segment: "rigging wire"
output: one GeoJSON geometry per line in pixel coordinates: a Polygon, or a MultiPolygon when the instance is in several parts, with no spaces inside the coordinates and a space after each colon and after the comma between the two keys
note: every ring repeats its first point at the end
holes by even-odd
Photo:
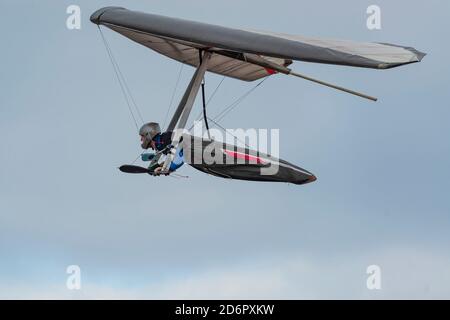
{"type": "Polygon", "coordinates": [[[144,122],[142,115],[133,97],[124,77],[121,71],[117,62],[114,57],[111,49],[99,25],[98,27],[99,31],[101,35],[102,39],[112,65],[123,95],[127,104],[130,113],[137,130],[139,130],[138,122],[134,114],[133,109],[131,103],[133,103],[138,115],[143,123],[144,122]],[[130,104],[130,99],[132,100],[130,104]]]}
{"type": "MultiPolygon", "coordinates": [[[[208,100],[206,104],[208,106],[210,102],[215,95],[222,84],[226,77],[226,75],[224,75],[219,83],[216,87],[211,96],[208,100]]],[[[222,71],[225,73],[226,73],[234,71],[240,66],[240,62],[236,64],[232,65],[222,71]]],[[[201,110],[196,118],[197,121],[201,121],[203,119],[201,110]]],[[[188,130],[191,130],[193,126],[190,126],[192,127],[188,130]]]]}
{"type": "Polygon", "coordinates": [[[246,147],[250,148],[250,146],[244,141],[243,141],[236,136],[228,130],[222,126],[217,122],[213,119],[209,118],[207,118],[223,130],[232,136],[238,141],[239,141],[245,145],[246,147]]]}
{"type": "Polygon", "coordinates": [[[249,90],[242,95],[227,107],[223,110],[215,117],[212,119],[208,117],[208,119],[214,123],[217,126],[232,136],[238,141],[239,141],[244,144],[247,148],[251,148],[250,147],[245,141],[243,141],[233,134],[228,130],[218,123],[224,118],[224,117],[234,109],[247,97],[258,87],[266,80],[267,80],[267,77],[266,77],[249,90]]]}
{"type": "MultiPolygon", "coordinates": [[[[222,84],[226,77],[227,76],[223,76],[221,80],[214,90],[212,94],[208,99],[206,103],[206,105],[207,107],[215,95],[218,91],[218,90],[222,84]]],[[[196,118],[195,116],[196,121],[201,121],[203,118],[202,113],[203,115],[202,111],[200,111],[197,116],[196,118]]],[[[194,124],[193,123],[189,129],[189,131],[193,128],[194,124]]]]}
{"type": "Polygon", "coordinates": [[[132,164],[132,165],[136,163],[137,160],[141,157],[142,157],[142,155],[146,152],[144,151],[140,153],[131,164],[132,164]]]}
{"type": "Polygon", "coordinates": [[[107,41],[107,40],[99,26],[98,26],[104,40],[111,54],[110,56],[112,61],[115,65],[124,85],[125,88],[140,118],[143,123],[144,121],[141,112],[133,96],[126,80],[120,68],[118,63],[113,54],[112,51],[111,47],[107,41]]]}
{"type": "Polygon", "coordinates": [[[227,76],[223,76],[223,77],[215,89],[212,94],[208,99],[206,103],[206,105],[208,105],[217,92],[219,88],[222,84],[226,77],[227,76]]]}
{"type": "Polygon", "coordinates": [[[247,97],[258,87],[265,81],[269,78],[266,77],[249,90],[242,95],[227,107],[223,109],[220,113],[215,116],[214,119],[215,121],[219,122],[228,114],[234,109],[247,97]]]}
{"type": "Polygon", "coordinates": [[[172,173],[167,176],[178,179],[189,178],[189,176],[178,174],[176,173],[172,173]]]}
{"type": "MultiPolygon", "coordinates": [[[[222,119],[234,109],[246,98],[258,87],[266,80],[269,78],[267,77],[266,77],[258,83],[243,94],[220,112],[212,119],[209,116],[208,119],[210,120],[218,126],[221,127],[218,124],[222,119]]],[[[219,88],[223,81],[225,77],[222,80],[219,84],[215,91],[219,88]]],[[[197,121],[202,121],[203,117],[199,117],[198,116],[197,121]]],[[[194,124],[189,128],[189,131],[193,128],[194,124]]],[[[199,115],[200,116],[201,115],[201,111],[199,115]]]]}
{"type": "MultiPolygon", "coordinates": [[[[123,75],[121,70],[113,55],[112,56],[112,57],[117,67],[118,72],[121,77],[125,87],[131,100],[133,104],[142,123],[144,123],[144,120],[140,110],[130,90],[126,80],[125,79],[124,75],[123,75]]],[[[112,54],[112,50],[110,48],[111,52],[112,54]]]]}
{"type": "MultiPolygon", "coordinates": [[[[212,94],[208,99],[206,103],[206,106],[208,106],[211,101],[218,91],[226,77],[226,75],[224,75],[219,83],[214,90],[212,94]]],[[[239,67],[239,64],[236,65],[236,64],[229,67],[222,72],[226,72],[225,73],[231,72],[235,70],[239,67]]],[[[195,119],[197,120],[195,121],[200,121],[204,119],[204,116],[202,116],[202,111],[200,111],[195,119]]],[[[194,126],[194,125],[193,123],[189,129],[189,132],[194,126]]]]}
{"type": "MultiPolygon", "coordinates": [[[[207,107],[214,96],[215,96],[220,87],[227,76],[226,75],[222,77],[222,78],[212,94],[208,99],[207,103],[206,101],[206,105],[207,107]]],[[[241,63],[237,63],[237,64],[232,65],[224,70],[222,71],[225,73],[226,73],[232,72],[239,68],[240,64],[241,63]]],[[[195,119],[197,120],[195,121],[199,121],[203,120],[202,111],[200,111],[195,119]]],[[[195,126],[193,125],[188,129],[190,130],[195,126]]]]}
{"type": "Polygon", "coordinates": [[[167,109],[163,124],[163,128],[164,128],[169,114],[169,112],[171,109],[175,95],[176,92],[179,84],[182,72],[184,67],[184,63],[181,62],[180,65],[181,65],[179,71],[176,83],[174,88],[172,94],[169,105],[169,108],[167,109]]]}

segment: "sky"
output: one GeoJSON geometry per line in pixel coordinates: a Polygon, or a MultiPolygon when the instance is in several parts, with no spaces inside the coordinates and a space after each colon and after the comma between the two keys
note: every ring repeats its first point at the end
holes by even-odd
{"type": "MultiPolygon", "coordinates": [[[[1,62],[0,88],[0,298],[39,299],[221,299],[450,299],[450,158],[449,127],[450,71],[448,39],[450,2],[435,0],[424,2],[372,0],[319,1],[254,1],[118,1],[21,1],[5,0],[0,3],[1,62]],[[319,180],[303,186],[225,180],[209,176],[184,165],[179,172],[188,179],[122,174],[116,167],[133,161],[141,152],[138,137],[96,25],[89,22],[90,13],[109,4],[137,10],[227,26],[331,38],[395,43],[416,48],[428,54],[421,63],[384,71],[294,62],[293,70],[379,97],[377,104],[294,78],[276,74],[268,79],[221,122],[227,128],[274,128],[280,130],[280,157],[313,172],[319,180]],[[381,7],[382,30],[368,30],[366,8],[374,3],[381,7]],[[68,30],[66,8],[72,4],[81,6],[81,30],[68,30]],[[79,265],[81,272],[81,290],[69,290],[66,285],[69,265],[79,265]],[[380,266],[381,289],[367,289],[367,266],[380,266]]],[[[145,120],[163,123],[181,65],[107,29],[103,30],[145,120]]],[[[212,116],[255,85],[226,78],[209,107],[212,116]]],[[[194,70],[184,66],[173,104],[178,101],[194,70]]],[[[206,80],[209,95],[222,77],[208,74],[206,80]]],[[[194,115],[201,109],[197,100],[194,115]]]]}

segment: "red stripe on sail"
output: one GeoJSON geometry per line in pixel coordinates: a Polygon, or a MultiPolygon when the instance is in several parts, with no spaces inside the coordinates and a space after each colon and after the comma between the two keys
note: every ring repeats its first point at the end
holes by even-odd
{"type": "Polygon", "coordinates": [[[274,70],[269,68],[264,68],[269,75],[272,75],[277,73],[278,72],[274,70]]]}
{"type": "Polygon", "coordinates": [[[243,159],[251,162],[255,162],[258,164],[263,164],[265,163],[261,158],[256,156],[250,155],[243,153],[232,151],[224,149],[223,151],[228,155],[235,158],[236,159],[243,159]]]}

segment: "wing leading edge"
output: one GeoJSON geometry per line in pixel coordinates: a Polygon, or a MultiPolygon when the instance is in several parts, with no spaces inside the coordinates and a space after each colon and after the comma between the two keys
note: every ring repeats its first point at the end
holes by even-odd
{"type": "MultiPolygon", "coordinates": [[[[268,32],[235,29],[209,24],[129,10],[118,7],[105,7],[94,12],[91,17],[91,21],[98,25],[103,25],[139,43],[171,58],[193,65],[198,65],[197,49],[208,49],[223,50],[240,53],[247,53],[261,55],[279,65],[288,66],[292,60],[309,62],[379,69],[386,69],[421,61],[425,54],[413,48],[381,43],[369,43],[341,40],[331,40],[268,32]]],[[[251,81],[269,75],[270,70],[228,57],[218,57],[211,61],[210,71],[244,80],[251,81]]]]}

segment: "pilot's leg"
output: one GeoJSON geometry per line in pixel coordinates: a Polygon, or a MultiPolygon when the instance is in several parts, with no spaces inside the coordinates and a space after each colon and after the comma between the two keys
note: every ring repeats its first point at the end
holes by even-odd
{"type": "Polygon", "coordinates": [[[181,167],[184,163],[183,150],[181,146],[180,145],[176,151],[176,153],[174,159],[171,164],[169,170],[170,168],[170,172],[172,172],[176,170],[181,167]]]}

